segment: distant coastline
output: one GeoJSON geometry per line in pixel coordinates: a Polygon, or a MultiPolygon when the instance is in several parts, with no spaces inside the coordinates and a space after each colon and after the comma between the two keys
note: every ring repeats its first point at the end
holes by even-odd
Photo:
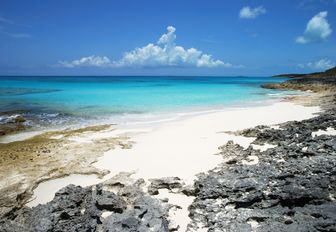
{"type": "Polygon", "coordinates": [[[274,77],[278,77],[295,78],[301,78],[305,77],[310,78],[320,78],[331,77],[336,76],[336,67],[334,67],[322,72],[318,72],[305,74],[280,74],[272,76],[274,77]]]}

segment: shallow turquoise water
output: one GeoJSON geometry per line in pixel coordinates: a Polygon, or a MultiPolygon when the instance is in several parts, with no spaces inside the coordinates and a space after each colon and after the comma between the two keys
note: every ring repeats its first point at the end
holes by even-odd
{"type": "Polygon", "coordinates": [[[55,114],[69,115],[82,118],[103,117],[111,117],[119,115],[188,111],[188,110],[245,104],[262,101],[278,94],[285,94],[285,92],[264,89],[259,86],[264,83],[279,82],[285,80],[271,77],[169,77],[165,76],[137,77],[133,76],[111,77],[58,77],[0,77],[0,112],[19,111],[27,113],[48,116],[55,114]]]}

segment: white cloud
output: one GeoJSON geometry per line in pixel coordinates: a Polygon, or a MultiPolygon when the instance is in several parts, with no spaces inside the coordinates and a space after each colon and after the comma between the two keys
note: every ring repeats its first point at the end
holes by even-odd
{"type": "Polygon", "coordinates": [[[98,67],[105,67],[110,65],[111,64],[110,59],[104,56],[104,57],[92,55],[93,56],[84,57],[80,59],[71,61],[72,62],[60,61],[59,63],[61,66],[69,68],[78,67],[91,67],[89,66],[98,67]]]}
{"type": "Polygon", "coordinates": [[[326,11],[322,11],[317,14],[312,18],[310,19],[302,36],[297,37],[296,40],[297,43],[305,44],[307,43],[324,41],[325,39],[331,35],[332,31],[331,27],[326,18],[328,14],[328,12],[326,11]]]}
{"type": "Polygon", "coordinates": [[[299,64],[298,67],[303,68],[307,68],[305,67],[315,70],[326,70],[332,68],[336,66],[336,63],[330,60],[326,59],[320,59],[320,60],[313,62],[309,62],[306,64],[299,64]]]}
{"type": "Polygon", "coordinates": [[[11,33],[3,31],[2,32],[2,33],[12,37],[15,38],[19,38],[17,39],[24,38],[29,38],[33,37],[29,34],[23,33],[11,33]]]}
{"type": "Polygon", "coordinates": [[[7,30],[5,28],[12,25],[18,26],[22,26],[19,24],[17,24],[11,20],[8,19],[0,16],[0,34],[6,35],[11,37],[20,39],[21,38],[28,38],[33,37],[29,34],[25,33],[14,33],[7,30]],[[6,26],[2,26],[6,24],[6,26]]]}
{"type": "Polygon", "coordinates": [[[6,18],[0,16],[0,21],[1,23],[14,24],[14,22],[13,21],[6,18]]]}
{"type": "Polygon", "coordinates": [[[24,38],[31,38],[32,36],[28,34],[24,33],[13,33],[5,31],[3,27],[0,26],[0,34],[2,34],[15,38],[19,39],[24,38]]]}
{"type": "Polygon", "coordinates": [[[130,52],[125,53],[122,59],[115,64],[118,66],[185,66],[208,67],[217,67],[221,66],[226,67],[232,67],[233,65],[229,63],[225,63],[220,60],[214,60],[211,55],[205,54],[198,50],[194,48],[185,49],[181,46],[177,46],[175,43],[176,37],[175,33],[176,29],[170,25],[167,29],[167,33],[162,35],[158,41],[157,45],[153,44],[149,44],[141,48],[137,48],[130,52]]]}
{"type": "Polygon", "coordinates": [[[252,8],[248,6],[245,6],[240,10],[239,17],[243,19],[254,19],[260,15],[266,13],[266,9],[262,6],[257,6],[259,7],[252,8]]]}
{"type": "Polygon", "coordinates": [[[156,44],[150,43],[143,47],[135,49],[129,52],[126,52],[120,60],[114,61],[110,61],[107,57],[91,56],[68,62],[59,62],[62,66],[70,68],[81,66],[112,67],[165,67],[169,66],[174,67],[206,67],[210,68],[215,67],[244,67],[241,65],[235,65],[211,58],[213,57],[208,54],[204,54],[203,52],[193,48],[186,49],[175,44],[176,36],[175,31],[177,30],[172,26],[167,27],[167,28],[167,33],[162,35],[159,39],[156,44]]]}

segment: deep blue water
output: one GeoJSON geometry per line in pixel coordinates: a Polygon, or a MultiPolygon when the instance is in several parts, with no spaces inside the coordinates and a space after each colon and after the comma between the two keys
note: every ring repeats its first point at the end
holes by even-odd
{"type": "Polygon", "coordinates": [[[197,109],[246,104],[262,101],[278,94],[286,94],[279,91],[264,89],[259,86],[264,83],[279,82],[285,80],[280,78],[262,77],[189,77],[147,76],[96,77],[92,76],[78,77],[61,77],[42,76],[38,77],[0,77],[0,112],[19,111],[32,114],[39,114],[51,116],[56,113],[63,115],[69,115],[73,117],[88,118],[110,117],[128,114],[139,114],[167,112],[176,112],[197,109]]]}

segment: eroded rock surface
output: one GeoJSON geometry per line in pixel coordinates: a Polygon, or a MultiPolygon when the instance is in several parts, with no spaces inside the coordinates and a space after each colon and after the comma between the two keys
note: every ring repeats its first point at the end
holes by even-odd
{"type": "Polygon", "coordinates": [[[121,232],[137,231],[142,232],[150,231],[159,232],[169,231],[169,223],[167,217],[168,211],[171,206],[151,197],[140,189],[144,182],[143,180],[133,181],[130,185],[122,180],[117,182],[112,180],[95,186],[84,188],[74,185],[70,185],[58,191],[51,202],[31,208],[25,207],[13,212],[5,219],[0,220],[0,231],[9,232],[22,232],[69,231],[98,231],[121,232]]]}
{"type": "Polygon", "coordinates": [[[198,179],[195,183],[195,193],[196,199],[190,207],[190,216],[193,220],[189,227],[192,232],[204,227],[209,231],[336,231],[336,136],[328,135],[312,136],[312,132],[331,127],[336,129],[336,114],[334,110],[330,110],[314,118],[297,122],[289,122],[281,125],[279,129],[261,127],[240,131],[241,135],[256,137],[255,143],[261,144],[268,143],[277,145],[277,147],[261,152],[250,147],[245,150],[241,147],[231,142],[220,148],[225,159],[221,166],[206,173],[200,174],[198,179]],[[258,162],[250,163],[251,157],[257,157],[258,162]]]}
{"type": "Polygon", "coordinates": [[[4,116],[1,112],[0,115],[0,137],[2,136],[16,132],[22,131],[29,127],[29,124],[26,123],[26,119],[23,116],[19,115],[4,116]]]}
{"type": "Polygon", "coordinates": [[[125,137],[109,136],[108,133],[114,129],[111,125],[101,125],[71,130],[67,130],[47,132],[22,141],[18,141],[0,144],[0,218],[8,214],[15,208],[22,207],[32,195],[34,188],[41,182],[51,179],[58,178],[72,174],[95,174],[102,177],[108,172],[105,170],[99,170],[92,165],[103,153],[116,147],[126,148],[130,147],[132,143],[125,137]],[[95,133],[107,133],[107,136],[102,138],[95,138],[95,133]]]}
{"type": "Polygon", "coordinates": [[[159,190],[162,189],[167,189],[171,191],[175,189],[180,191],[183,186],[185,185],[183,181],[178,177],[164,177],[166,178],[152,179],[148,180],[151,182],[148,188],[148,193],[152,195],[156,195],[159,194],[159,190]]]}
{"type": "Polygon", "coordinates": [[[84,188],[77,186],[71,185],[59,191],[51,202],[30,209],[26,207],[14,209],[0,221],[0,231],[12,232],[17,231],[111,231],[115,232],[144,231],[171,231],[178,230],[178,225],[171,223],[168,216],[171,208],[176,207],[152,197],[161,189],[182,193],[196,198],[189,208],[191,222],[188,226],[188,231],[198,231],[202,229],[210,231],[336,231],[336,136],[326,134],[313,137],[313,132],[330,128],[336,128],[336,112],[332,109],[314,118],[297,122],[290,122],[280,125],[278,129],[272,127],[260,126],[234,133],[257,138],[254,143],[261,144],[270,144],[278,145],[265,151],[255,150],[251,145],[247,150],[233,142],[229,142],[220,148],[223,161],[218,167],[206,173],[199,174],[193,186],[187,186],[177,177],[171,177],[149,180],[149,186],[145,188],[148,193],[143,191],[145,184],[144,180],[130,180],[131,173],[122,173],[100,185],[84,188]]]}

